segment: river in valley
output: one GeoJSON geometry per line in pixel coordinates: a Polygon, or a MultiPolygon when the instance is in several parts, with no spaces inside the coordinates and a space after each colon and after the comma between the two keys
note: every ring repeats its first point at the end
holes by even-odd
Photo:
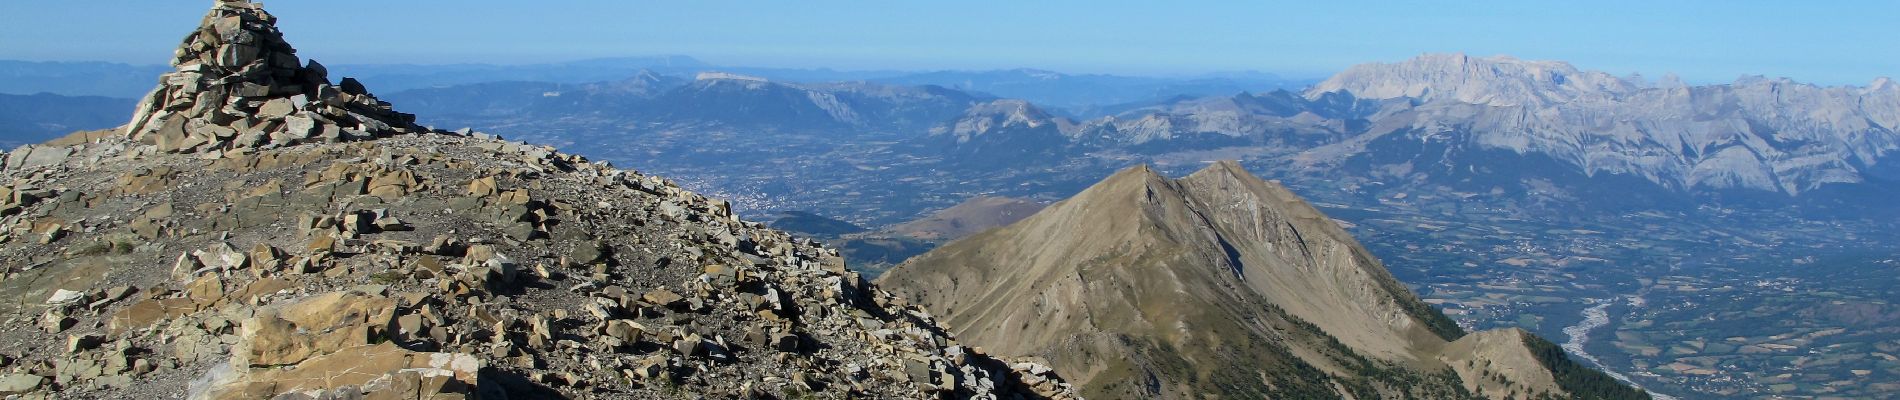
{"type": "MultiPolygon", "coordinates": [[[[1561,347],[1575,357],[1586,361],[1592,366],[1621,381],[1640,388],[1641,386],[1632,381],[1628,376],[1616,371],[1603,363],[1595,356],[1587,352],[1586,347],[1591,332],[1610,323],[1608,308],[1615,304],[1614,299],[1588,300],[1595,305],[1583,310],[1584,319],[1575,325],[1566,327],[1562,330],[1569,338],[1561,347]]],[[[1640,307],[1645,303],[1640,295],[1627,298],[1633,307],[1640,307]]],[[[1650,395],[1656,400],[1678,400],[1674,397],[1651,391],[1650,395]]]]}

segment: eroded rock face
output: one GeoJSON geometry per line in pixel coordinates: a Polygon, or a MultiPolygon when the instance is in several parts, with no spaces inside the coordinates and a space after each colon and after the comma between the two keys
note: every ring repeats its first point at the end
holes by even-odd
{"type": "Polygon", "coordinates": [[[389,343],[375,345],[361,344],[338,349],[283,368],[240,368],[209,383],[202,391],[193,393],[192,398],[226,399],[282,398],[287,395],[296,398],[327,398],[365,396],[370,398],[413,399],[454,399],[478,397],[475,388],[483,363],[473,355],[463,354],[414,352],[389,343]]]}
{"type": "Polygon", "coordinates": [[[395,302],[388,298],[351,291],[319,295],[285,307],[280,310],[260,309],[249,319],[241,323],[239,330],[241,340],[233,350],[233,365],[246,368],[264,368],[297,364],[314,357],[332,353],[344,347],[370,344],[373,339],[383,336],[381,330],[394,320],[395,302]]]}

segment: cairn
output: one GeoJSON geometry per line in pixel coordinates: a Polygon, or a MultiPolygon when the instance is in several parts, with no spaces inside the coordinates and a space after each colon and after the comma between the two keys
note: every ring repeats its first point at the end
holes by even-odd
{"type": "Polygon", "coordinates": [[[184,39],[172,63],[176,70],[161,77],[159,86],[141,102],[125,133],[135,140],[158,146],[160,151],[174,153],[242,154],[251,150],[295,145],[301,143],[354,141],[429,131],[415,124],[415,116],[394,111],[391,105],[376,98],[354,79],[344,78],[340,84],[331,85],[326,68],[314,60],[304,64],[276,26],[276,19],[259,5],[245,0],[220,0],[203,20],[200,27],[184,39]]]}

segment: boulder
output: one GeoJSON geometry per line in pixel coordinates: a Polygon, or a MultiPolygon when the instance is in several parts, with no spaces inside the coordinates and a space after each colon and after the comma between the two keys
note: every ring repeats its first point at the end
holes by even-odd
{"type": "Polygon", "coordinates": [[[27,168],[36,168],[64,163],[72,153],[72,149],[68,147],[40,146],[25,146],[6,154],[6,168],[12,170],[27,168]]]}
{"type": "Polygon", "coordinates": [[[624,320],[615,320],[608,323],[604,332],[609,336],[619,340],[623,343],[630,344],[638,342],[646,329],[644,326],[638,323],[624,320]]]}
{"type": "Polygon", "coordinates": [[[0,395],[19,395],[29,393],[39,388],[44,384],[46,379],[42,376],[27,374],[9,374],[5,375],[0,375],[0,395]]]}
{"type": "Polygon", "coordinates": [[[468,354],[415,352],[403,349],[390,342],[377,345],[361,345],[342,348],[329,354],[311,358],[295,364],[293,368],[238,368],[197,398],[226,399],[255,398],[284,398],[279,396],[292,393],[321,398],[396,399],[429,399],[466,398],[479,388],[479,373],[484,364],[477,358],[468,354]]]}
{"type": "Polygon", "coordinates": [[[53,294],[45,303],[49,305],[70,305],[85,300],[87,296],[85,292],[74,291],[63,289],[57,289],[53,294]]]}
{"type": "Polygon", "coordinates": [[[606,247],[602,243],[594,242],[578,244],[568,255],[568,262],[580,265],[589,265],[603,261],[606,257],[606,247]]]}
{"type": "Polygon", "coordinates": [[[267,101],[264,105],[260,107],[257,113],[259,117],[266,119],[279,119],[288,116],[295,110],[290,99],[284,98],[280,98],[267,101]]]}
{"type": "Polygon", "coordinates": [[[642,300],[654,305],[669,307],[681,304],[686,298],[669,290],[665,289],[656,289],[647,293],[642,296],[642,300]]]}
{"type": "Polygon", "coordinates": [[[493,196],[499,193],[497,182],[494,177],[485,177],[471,181],[468,186],[466,194],[472,197],[486,197],[493,196]]]}
{"type": "Polygon", "coordinates": [[[266,309],[245,321],[240,328],[239,343],[233,350],[233,364],[244,367],[263,367],[295,364],[319,355],[328,354],[347,347],[369,344],[379,337],[379,330],[391,322],[396,306],[394,299],[353,291],[346,291],[313,296],[276,310],[266,309]]]}

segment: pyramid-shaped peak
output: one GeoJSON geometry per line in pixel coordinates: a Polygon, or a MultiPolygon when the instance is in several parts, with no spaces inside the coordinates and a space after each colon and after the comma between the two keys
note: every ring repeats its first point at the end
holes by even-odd
{"type": "Polygon", "coordinates": [[[1900,87],[1900,84],[1896,84],[1891,78],[1885,77],[1877,77],[1868,87],[1870,90],[1893,90],[1900,87]]]}
{"type": "Polygon", "coordinates": [[[414,123],[414,116],[393,111],[391,105],[374,97],[361,83],[349,78],[333,86],[324,67],[314,61],[304,64],[276,26],[277,19],[257,4],[241,0],[217,0],[200,25],[184,38],[171,63],[176,70],[163,76],[159,85],[141,102],[125,133],[134,139],[158,146],[160,151],[178,153],[206,153],[239,152],[304,143],[361,140],[426,131],[414,123]]]}
{"type": "Polygon", "coordinates": [[[1224,160],[1212,163],[1198,171],[1179,179],[1168,178],[1148,165],[1133,166],[1117,172],[1078,194],[1076,198],[1125,198],[1142,197],[1151,199],[1158,193],[1165,193],[1170,196],[1179,197],[1196,193],[1202,195],[1217,195],[1223,192],[1236,191],[1252,192],[1264,187],[1264,192],[1279,197],[1292,197],[1283,187],[1253,175],[1235,161],[1224,160]]]}
{"type": "Polygon", "coordinates": [[[1221,160],[1209,164],[1208,166],[1190,175],[1191,176],[1207,175],[1216,174],[1250,178],[1257,180],[1260,179],[1247,171],[1237,161],[1229,160],[1221,160]]]}
{"type": "Polygon", "coordinates": [[[1113,196],[1130,193],[1134,191],[1169,185],[1170,180],[1157,172],[1147,165],[1137,165],[1119,171],[1097,183],[1076,196],[1081,197],[1113,196]]]}
{"type": "Polygon", "coordinates": [[[1177,185],[1175,180],[1169,179],[1147,165],[1139,165],[1123,169],[1099,181],[1064,201],[1051,205],[1041,213],[1060,214],[1085,220],[1114,220],[1124,222],[1078,228],[1078,232],[1089,232],[1105,237],[1119,237],[1140,233],[1138,226],[1155,223],[1183,210],[1188,198],[1177,185]]]}
{"type": "Polygon", "coordinates": [[[1225,198],[1236,196],[1245,196],[1285,204],[1289,211],[1302,216],[1317,216],[1317,211],[1308,212],[1309,207],[1303,199],[1276,181],[1269,181],[1251,173],[1235,161],[1225,160],[1212,163],[1201,170],[1179,180],[1182,190],[1206,197],[1225,198]]]}

